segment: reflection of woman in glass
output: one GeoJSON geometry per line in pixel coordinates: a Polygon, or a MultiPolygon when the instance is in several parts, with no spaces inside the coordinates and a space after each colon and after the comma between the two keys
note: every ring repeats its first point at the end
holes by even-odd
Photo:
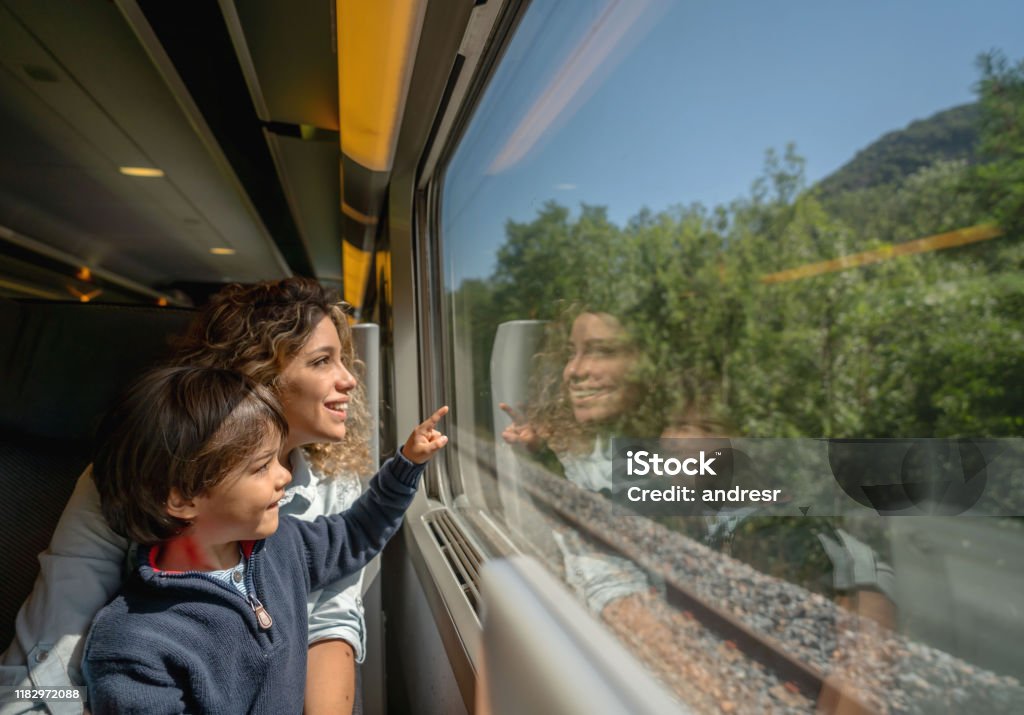
{"type": "Polygon", "coordinates": [[[528,408],[525,420],[506,405],[501,405],[515,420],[503,433],[504,440],[513,444],[522,444],[534,452],[546,444],[557,456],[569,480],[584,488],[594,491],[611,490],[610,460],[610,434],[621,420],[635,405],[640,389],[630,379],[637,362],[636,352],[620,322],[608,313],[582,312],[573,320],[565,356],[561,358],[561,345],[556,350],[556,354],[543,353],[539,356],[538,396],[528,408]],[[559,375],[552,366],[542,363],[563,361],[564,365],[559,375]]]}
{"type": "MultiPolygon", "coordinates": [[[[568,355],[560,376],[555,370],[555,364],[545,364],[549,355],[542,353],[538,362],[541,372],[534,377],[543,396],[554,391],[554,399],[539,399],[527,408],[527,419],[522,419],[506,403],[501,406],[515,420],[502,434],[510,444],[520,444],[535,452],[547,445],[561,463],[567,479],[589,491],[609,491],[612,485],[610,441],[607,429],[633,405],[636,391],[629,378],[637,358],[619,321],[607,313],[582,312],[573,321],[568,344],[568,355]]],[[[610,602],[649,589],[647,576],[631,562],[586,541],[574,530],[557,528],[552,535],[562,555],[566,578],[594,612],[601,613],[610,602]]]]}
{"type": "MultiPolygon", "coordinates": [[[[652,360],[620,319],[606,311],[576,309],[567,313],[567,320],[549,324],[546,345],[535,358],[530,401],[521,415],[507,404],[500,405],[514,420],[502,433],[506,442],[523,446],[536,454],[547,447],[557,459],[569,481],[586,490],[610,494],[612,487],[612,437],[625,436],[656,438],[660,436],[696,436],[701,433],[667,417],[680,391],[659,387],[652,360]]],[[[594,612],[601,612],[615,600],[651,589],[646,574],[630,561],[589,542],[570,529],[556,529],[553,536],[562,554],[567,579],[594,612]]]]}
{"type": "MultiPolygon", "coordinates": [[[[568,479],[585,488],[597,491],[610,488],[610,436],[657,437],[701,437],[724,433],[720,422],[715,422],[692,381],[671,374],[672,370],[652,370],[648,365],[657,346],[640,346],[617,318],[607,313],[582,312],[573,320],[559,393],[554,407],[535,409],[543,426],[534,430],[551,432],[545,443],[558,457],[568,479]],[[680,395],[687,402],[672,401],[680,395]],[[559,411],[558,398],[565,402],[559,411]]],[[[838,600],[850,609],[870,614],[877,621],[891,625],[891,615],[882,615],[892,596],[892,570],[878,559],[873,550],[827,519],[779,519],[754,508],[717,510],[708,519],[709,532],[700,539],[767,573],[772,573],[838,600]],[[780,559],[778,545],[784,543],[783,553],[802,553],[801,559],[780,559]],[[794,550],[794,539],[803,545],[794,550]]],[[[516,424],[506,430],[506,439],[515,440],[516,424]]]]}
{"type": "Polygon", "coordinates": [[[579,424],[610,422],[626,411],[636,399],[637,386],[628,381],[629,374],[636,364],[637,356],[631,343],[627,340],[621,323],[611,314],[586,312],[580,314],[573,323],[569,344],[571,354],[565,365],[562,375],[574,417],[579,424]]]}
{"type": "Polygon", "coordinates": [[[598,310],[567,310],[567,320],[550,324],[545,347],[535,360],[531,399],[522,415],[504,402],[501,406],[514,420],[501,434],[506,442],[537,451],[546,446],[557,456],[569,480],[592,491],[611,490],[611,438],[617,435],[651,439],[662,437],[696,437],[722,431],[708,411],[700,406],[705,402],[684,377],[657,365],[652,356],[658,352],[655,345],[642,345],[636,335],[646,333],[639,323],[630,331],[616,315],[598,310]]]}

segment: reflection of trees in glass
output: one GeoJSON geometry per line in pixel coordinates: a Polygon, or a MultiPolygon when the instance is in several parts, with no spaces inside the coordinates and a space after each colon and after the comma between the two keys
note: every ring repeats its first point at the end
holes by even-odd
{"type": "MultiPolygon", "coordinates": [[[[1024,225],[1024,59],[1012,66],[1000,52],[990,52],[979,57],[978,63],[982,76],[978,84],[982,114],[982,135],[980,150],[984,163],[979,166],[975,176],[979,202],[995,220],[1018,237],[1024,225]]],[[[1021,253],[1018,249],[1016,267],[1020,267],[1021,253]]]]}
{"type": "Polygon", "coordinates": [[[509,222],[492,278],[466,284],[453,296],[473,345],[477,394],[486,396],[486,366],[496,324],[507,319],[554,318],[570,302],[621,315],[652,366],[648,383],[678,410],[686,409],[678,384],[708,385],[728,423],[742,434],[768,436],[876,436],[1021,435],[1024,429],[1018,386],[1024,383],[1024,362],[1018,358],[1024,319],[1024,243],[1024,61],[1013,67],[999,54],[980,57],[979,104],[938,114],[949,130],[944,134],[925,122],[911,125],[913,142],[890,134],[885,140],[900,151],[884,153],[879,172],[859,162],[855,179],[804,187],[803,162],[791,145],[781,156],[771,151],[748,197],[711,211],[698,204],[656,212],[642,210],[622,228],[608,221],[605,208],[585,205],[574,220],[567,209],[550,201],[530,223],[509,222]],[[769,284],[761,279],[777,272],[990,222],[1000,225],[1003,235],[972,245],[885,260],[864,266],[769,284]],[[978,150],[965,149],[960,159],[949,145],[960,151],[971,121],[977,124],[978,150]],[[943,148],[933,152],[927,140],[932,132],[943,148]]]}

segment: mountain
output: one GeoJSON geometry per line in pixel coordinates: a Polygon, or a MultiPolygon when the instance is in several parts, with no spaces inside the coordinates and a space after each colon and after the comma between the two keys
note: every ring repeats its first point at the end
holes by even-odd
{"type": "Polygon", "coordinates": [[[955,107],[938,113],[926,119],[914,121],[904,129],[888,133],[857,153],[850,161],[817,184],[821,197],[826,199],[848,191],[896,183],[920,169],[940,160],[964,159],[973,163],[979,134],[978,129],[980,110],[976,102],[955,107]]]}

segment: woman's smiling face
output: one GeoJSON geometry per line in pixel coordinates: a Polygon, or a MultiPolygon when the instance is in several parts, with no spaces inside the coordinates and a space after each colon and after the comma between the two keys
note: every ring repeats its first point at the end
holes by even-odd
{"type": "Polygon", "coordinates": [[[569,342],[570,356],[563,370],[563,378],[575,418],[579,423],[602,423],[619,417],[631,406],[635,396],[635,386],[629,382],[629,374],[636,364],[636,355],[629,343],[625,329],[615,317],[604,313],[583,313],[574,320],[569,342]]]}
{"type": "Polygon", "coordinates": [[[308,339],[281,372],[278,384],[278,394],[289,429],[282,454],[288,454],[292,449],[306,444],[341,441],[345,436],[350,393],[357,385],[356,379],[342,362],[340,340],[336,326],[328,316],[324,316],[315,327],[308,339]]]}

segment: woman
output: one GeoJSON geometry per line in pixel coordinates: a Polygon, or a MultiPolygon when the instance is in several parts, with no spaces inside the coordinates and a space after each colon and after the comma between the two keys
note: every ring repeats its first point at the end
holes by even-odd
{"type": "MultiPolygon", "coordinates": [[[[337,299],[315,281],[298,277],[246,286],[232,285],[220,291],[194,320],[174,362],[238,370],[276,391],[290,429],[281,456],[294,475],[281,511],[306,520],[345,509],[362,491],[357,476],[373,474],[368,441],[370,426],[363,391],[352,372],[357,366],[349,325],[337,299]]],[[[100,515],[98,495],[88,468],[79,480],[46,552],[40,556],[41,570],[32,593],[18,614],[15,638],[2,660],[4,667],[28,666],[34,683],[55,686],[79,684],[82,641],[94,615],[119,587],[128,541],[112,531],[100,515]]],[[[305,701],[306,713],[347,713],[359,710],[356,700],[356,663],[364,660],[365,636],[361,600],[361,575],[356,575],[311,595],[308,605],[310,642],[305,701]]]]}

